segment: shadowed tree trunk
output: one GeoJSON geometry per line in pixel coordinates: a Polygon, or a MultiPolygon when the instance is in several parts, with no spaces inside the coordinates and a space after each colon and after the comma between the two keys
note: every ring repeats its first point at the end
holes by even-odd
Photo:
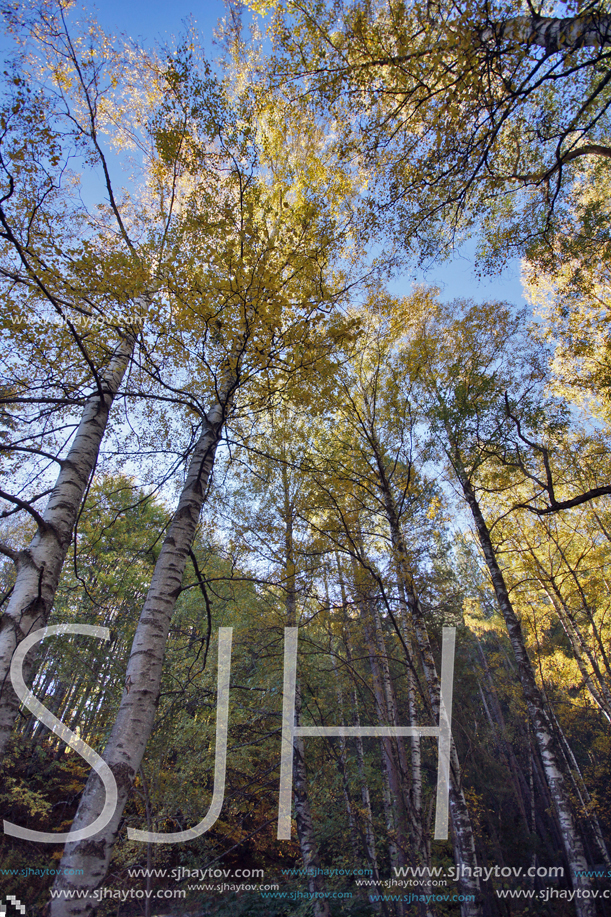
{"type": "MultiPolygon", "coordinates": [[[[308,792],[308,783],[304,752],[304,739],[295,735],[294,740],[293,773],[293,788],[296,828],[305,869],[307,873],[308,889],[311,895],[314,917],[330,917],[329,903],[324,896],[325,890],[323,878],[319,873],[319,854],[314,834],[308,792]]],[[[282,461],[283,506],[282,512],[285,529],[285,589],[286,627],[297,627],[296,582],[296,570],[294,552],[293,530],[295,511],[291,498],[286,462],[282,461]]],[[[301,694],[299,680],[297,680],[295,695],[295,726],[301,726],[301,694]]]]}
{"type": "MultiPolygon", "coordinates": [[[[369,438],[378,471],[378,485],[380,489],[388,523],[399,583],[399,593],[407,615],[413,625],[416,641],[422,662],[427,689],[429,707],[434,719],[439,723],[440,711],[440,683],[421,606],[416,593],[397,507],[386,471],[381,448],[374,431],[370,431],[369,438]]],[[[452,739],[451,748],[450,789],[449,805],[452,822],[454,850],[456,863],[461,869],[459,884],[462,895],[473,899],[461,902],[461,917],[482,917],[480,882],[475,871],[478,865],[472,825],[461,782],[461,772],[455,744],[452,739]]],[[[407,663],[411,666],[413,661],[408,658],[407,663]]]]}
{"type": "MultiPolygon", "coordinates": [[[[499,606],[503,615],[517,664],[519,677],[540,755],[556,813],[574,890],[589,893],[593,884],[585,874],[588,866],[582,841],[574,818],[567,787],[554,737],[553,726],[542,694],[536,682],[532,665],[527,652],[521,624],[511,602],[503,575],[499,566],[488,528],[482,513],[472,484],[457,449],[452,449],[451,460],[471,511],[499,606]]],[[[577,917],[594,917],[596,909],[593,899],[577,895],[574,900],[577,917]]]]}

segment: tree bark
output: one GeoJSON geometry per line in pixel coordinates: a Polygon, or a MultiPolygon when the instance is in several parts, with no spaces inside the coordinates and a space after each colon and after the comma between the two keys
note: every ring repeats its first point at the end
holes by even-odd
{"type": "MultiPolygon", "coordinates": [[[[305,763],[303,738],[297,736],[294,740],[293,779],[293,790],[296,826],[304,867],[307,873],[308,890],[311,896],[314,917],[330,917],[329,903],[325,896],[325,883],[319,872],[320,861],[314,833],[308,793],[308,781],[305,763]]],[[[300,726],[301,699],[299,687],[297,682],[295,702],[295,725],[300,726]]]]}
{"type": "Polygon", "coordinates": [[[611,724],[611,692],[606,681],[601,672],[598,663],[569,607],[565,601],[553,577],[549,577],[549,587],[539,576],[539,581],[554,607],[565,632],[571,644],[578,667],[584,679],[584,683],[595,702],[611,724]],[[589,662],[592,672],[588,669],[586,658],[589,662]]]}
{"type": "MultiPolygon", "coordinates": [[[[397,508],[385,467],[382,452],[376,437],[372,432],[371,441],[378,470],[378,479],[387,518],[398,576],[402,601],[407,603],[406,611],[412,621],[428,690],[428,699],[433,716],[439,723],[440,711],[440,683],[421,606],[414,587],[412,573],[409,568],[407,552],[397,508]]],[[[482,892],[476,871],[477,861],[474,836],[470,817],[461,783],[460,767],[455,745],[452,739],[450,777],[450,813],[452,821],[455,859],[460,872],[459,888],[464,897],[474,897],[474,901],[461,901],[461,917],[480,917],[482,910],[480,898],[482,892]]],[[[409,666],[412,660],[406,659],[409,666]]]]}
{"type": "MultiPolygon", "coordinates": [[[[89,891],[89,896],[76,899],[60,897],[51,900],[50,917],[79,917],[93,913],[98,904],[91,895],[105,880],[113,845],[116,839],[123,810],[142,759],[152,728],[160,690],[163,660],[171,619],[181,586],[187,559],[195,534],[235,382],[232,376],[223,383],[217,400],[205,418],[202,432],[193,451],[186,480],[177,508],[161,549],[133,640],[120,707],[103,756],[115,776],[118,789],[118,802],[114,816],[105,829],[90,840],[66,844],[58,877],[54,886],[55,891],[89,891]]],[[[103,808],[104,792],[96,772],[92,772],[83,793],[72,827],[73,831],[90,824],[103,808]]]]}
{"type": "Polygon", "coordinates": [[[584,839],[591,849],[595,849],[596,853],[592,858],[595,863],[603,862],[607,867],[611,867],[611,862],[600,824],[596,815],[592,810],[592,801],[579,766],[572,749],[553,710],[550,707],[550,712],[560,750],[566,763],[566,768],[573,784],[575,794],[582,807],[583,813],[583,819],[587,824],[588,830],[584,839]],[[593,842],[588,841],[591,832],[593,842]]]}
{"type": "MultiPolygon", "coordinates": [[[[304,865],[307,875],[308,889],[311,895],[314,917],[330,917],[329,903],[325,896],[325,884],[322,876],[319,872],[319,855],[314,833],[308,793],[307,769],[305,764],[304,741],[302,737],[296,736],[294,740],[293,773],[293,791],[296,828],[304,865]]],[[[286,623],[288,627],[297,627],[297,618],[296,569],[294,554],[293,529],[295,512],[291,498],[286,463],[282,463],[283,503],[282,515],[285,528],[285,559],[286,623]]],[[[295,695],[295,726],[301,726],[301,694],[299,680],[297,680],[295,695]]]]}
{"type": "MultiPolygon", "coordinates": [[[[362,804],[362,815],[364,823],[364,841],[365,851],[372,870],[373,879],[376,883],[376,893],[381,894],[380,877],[377,855],[371,799],[365,764],[364,748],[362,739],[359,735],[355,740],[362,804]]],[[[341,592],[344,617],[343,639],[349,664],[353,666],[353,657],[349,629],[345,615],[347,604],[346,590],[339,557],[336,551],[335,555],[341,592]]],[[[353,725],[360,728],[359,700],[356,685],[353,681],[352,688],[353,714],[353,725]]],[[[387,916],[389,910],[385,901],[376,903],[376,911],[382,910],[387,916]]]]}
{"type": "MultiPolygon", "coordinates": [[[[331,746],[333,752],[336,756],[342,781],[342,786],[352,849],[355,865],[361,858],[361,853],[357,825],[348,776],[348,761],[345,737],[339,737],[339,753],[335,754],[335,749],[331,746]]],[[[336,684],[336,694],[341,723],[346,723],[345,706],[340,677],[335,656],[331,653],[330,660],[336,684]]]]}
{"type": "Polygon", "coordinates": [[[515,798],[527,831],[531,830],[521,779],[526,780],[521,773],[511,744],[507,738],[508,733],[501,705],[498,698],[486,658],[477,635],[475,639],[486,682],[485,690],[478,678],[478,684],[483,703],[491,728],[498,736],[498,744],[501,751],[506,760],[508,769],[511,777],[515,798]],[[490,703],[486,702],[486,693],[490,703]]]}
{"type": "MultiPolygon", "coordinates": [[[[475,870],[478,866],[473,828],[461,781],[461,770],[454,740],[452,739],[451,747],[450,788],[449,800],[452,825],[455,862],[460,871],[459,887],[462,895],[473,897],[472,901],[461,902],[461,917],[479,917],[482,913],[480,883],[475,870]]],[[[434,721],[440,722],[440,683],[421,606],[411,582],[407,592],[409,609],[414,625],[427,685],[430,705],[434,721]]]]}
{"type": "MultiPolygon", "coordinates": [[[[122,339],[100,380],[102,395],[97,388],[88,398],[72,444],[62,464],[38,529],[28,547],[18,552],[16,561],[17,573],[14,589],[0,624],[0,761],[4,757],[20,703],[11,684],[9,674],[11,661],[16,647],[32,631],[46,626],[53,604],[64,561],[71,542],[77,518],[90,478],[96,465],[101,443],[107,426],[110,410],[130,360],[135,341],[131,335],[122,339]]],[[[27,678],[31,670],[31,663],[23,667],[27,678]]]]}
{"type": "MultiPolygon", "coordinates": [[[[490,574],[498,603],[503,615],[517,664],[519,676],[557,817],[574,890],[590,892],[592,885],[590,879],[584,875],[588,868],[582,841],[575,822],[566,785],[554,739],[552,723],[548,714],[543,696],[537,684],[532,666],[526,648],[521,624],[511,602],[503,575],[497,561],[491,538],[474,490],[458,452],[454,449],[451,459],[473,517],[480,542],[490,574]]],[[[596,910],[593,899],[576,895],[574,902],[578,917],[594,917],[596,910]]]]}
{"type": "MultiPolygon", "coordinates": [[[[391,739],[386,737],[380,740],[381,744],[384,784],[384,806],[391,864],[392,868],[401,868],[407,865],[408,832],[405,808],[405,798],[409,792],[402,782],[400,771],[391,739]]],[[[383,687],[383,680],[380,670],[376,653],[376,645],[365,613],[363,617],[363,632],[372,674],[372,684],[378,721],[382,725],[397,725],[396,720],[392,722],[387,705],[383,687]]],[[[406,913],[405,903],[398,901],[395,905],[395,912],[398,917],[406,913]]]]}

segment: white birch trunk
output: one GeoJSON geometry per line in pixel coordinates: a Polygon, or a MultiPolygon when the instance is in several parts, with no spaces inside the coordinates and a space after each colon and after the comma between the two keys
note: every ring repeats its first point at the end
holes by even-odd
{"type": "Polygon", "coordinates": [[[565,632],[570,642],[580,671],[584,679],[584,683],[595,702],[611,724],[611,692],[601,672],[594,654],[591,650],[580,628],[563,598],[555,582],[551,579],[549,588],[539,577],[540,583],[553,605],[565,632]],[[586,657],[590,664],[592,671],[587,668],[586,657]]]}
{"type": "Polygon", "coordinates": [[[554,742],[553,729],[543,696],[536,682],[532,665],[528,656],[520,621],[512,605],[503,575],[498,564],[488,529],[471,483],[459,455],[454,451],[452,461],[474,520],[479,539],[490,574],[498,604],[503,615],[517,664],[521,684],[557,817],[574,890],[587,893],[585,898],[577,894],[574,900],[577,917],[595,917],[596,908],[593,900],[588,897],[592,884],[590,879],[584,874],[588,868],[582,841],[574,818],[565,779],[554,742]]]}
{"type": "MultiPolygon", "coordinates": [[[[54,890],[92,892],[99,888],[105,878],[124,807],[143,756],[152,728],[160,690],[163,660],[171,619],[180,590],[187,559],[194,538],[234,383],[232,378],[224,384],[218,400],[205,418],[203,430],[193,452],[184,488],[160,553],[133,640],[120,707],[103,756],[114,774],[118,789],[118,803],[113,817],[105,829],[90,840],[66,844],[54,890]]],[[[90,825],[102,810],[105,794],[97,774],[92,772],[83,793],[71,831],[90,825]]],[[[97,904],[91,895],[76,899],[57,897],[50,902],[50,917],[79,917],[92,914],[97,904]]]]}
{"type": "MultiPolygon", "coordinates": [[[[378,864],[371,800],[365,765],[365,759],[362,739],[359,735],[355,740],[356,744],[357,758],[363,810],[365,847],[368,860],[372,870],[373,877],[376,883],[376,891],[380,894],[380,876],[378,864]]],[[[360,728],[361,724],[358,709],[358,698],[356,687],[353,687],[354,725],[360,728]]]]}
{"type": "MultiPolygon", "coordinates": [[[[11,684],[9,674],[11,661],[16,647],[32,631],[46,626],[53,604],[64,561],[71,542],[77,518],[90,478],[96,464],[101,443],[107,426],[110,410],[130,360],[134,345],[134,337],[128,336],[121,341],[100,380],[102,393],[97,389],[88,398],[73,441],[66,458],[62,460],[59,474],[42,517],[44,525],[40,525],[29,546],[18,552],[16,563],[17,574],[13,592],[0,624],[0,761],[5,753],[20,704],[11,684]]],[[[28,675],[28,665],[23,668],[28,675]]]]}

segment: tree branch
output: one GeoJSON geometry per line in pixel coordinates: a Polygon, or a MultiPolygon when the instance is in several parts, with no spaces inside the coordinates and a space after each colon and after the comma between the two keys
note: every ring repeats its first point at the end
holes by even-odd
{"type": "Polygon", "coordinates": [[[542,47],[548,54],[571,51],[586,47],[602,47],[611,44],[611,16],[606,14],[591,15],[563,18],[542,17],[537,15],[512,17],[502,22],[490,25],[479,34],[482,42],[497,42],[512,41],[517,43],[542,47]]]}
{"type": "Polygon", "coordinates": [[[18,552],[11,548],[3,542],[0,542],[0,554],[2,554],[9,558],[16,563],[18,558],[18,552]]]}
{"type": "Polygon", "coordinates": [[[1,498],[13,504],[30,514],[35,520],[42,531],[46,531],[50,528],[48,524],[40,514],[31,504],[7,493],[0,489],[0,498],[1,498]]]}
{"type": "Polygon", "coordinates": [[[518,504],[516,508],[524,508],[540,516],[547,515],[578,506],[604,495],[611,495],[611,485],[604,485],[592,488],[572,498],[565,500],[557,500],[555,493],[553,476],[549,459],[549,450],[544,446],[526,437],[522,432],[520,421],[511,411],[507,394],[505,393],[506,414],[514,423],[520,440],[534,450],[541,454],[544,466],[546,478],[545,483],[531,475],[523,468],[528,477],[537,482],[547,494],[549,501],[548,505],[542,508],[538,508],[527,502],[518,504]]]}

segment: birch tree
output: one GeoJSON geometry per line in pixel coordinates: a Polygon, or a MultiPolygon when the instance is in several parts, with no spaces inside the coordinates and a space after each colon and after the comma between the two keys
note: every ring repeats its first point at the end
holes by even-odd
{"type": "MultiPolygon", "coordinates": [[[[435,503],[433,488],[419,473],[415,440],[416,410],[409,391],[405,391],[393,351],[394,337],[398,330],[386,313],[387,304],[381,296],[366,320],[367,338],[349,369],[340,378],[339,412],[343,422],[338,431],[346,440],[330,459],[331,468],[339,460],[342,464],[330,473],[341,481],[340,487],[349,488],[355,500],[377,516],[386,541],[390,569],[382,580],[359,532],[360,524],[349,525],[350,514],[341,513],[341,503],[335,503],[355,563],[384,591],[397,594],[399,612],[392,622],[404,652],[410,686],[409,722],[416,718],[416,693],[422,694],[424,716],[439,717],[439,681],[426,622],[416,584],[420,565],[429,547],[427,542],[431,537],[426,514],[435,503]],[[424,687],[419,682],[415,660],[423,667],[424,687]],[[409,546],[404,531],[411,530],[409,546]],[[339,458],[349,442],[348,453],[339,458]]],[[[474,901],[462,905],[462,913],[479,913],[479,887],[473,831],[461,781],[458,757],[453,746],[452,757],[450,803],[456,863],[468,864],[470,871],[460,882],[466,896],[473,897],[474,901]]],[[[426,837],[422,795],[421,740],[414,738],[410,744],[411,766],[407,764],[405,753],[399,744],[400,771],[412,786],[404,795],[410,828],[410,854],[416,864],[430,862],[430,839],[426,837]]],[[[373,645],[376,614],[366,588],[360,598],[373,645]]],[[[390,698],[381,708],[387,710],[392,724],[396,722],[395,705],[390,698]]],[[[387,613],[392,616],[392,607],[386,597],[387,613]]]]}
{"type": "MultiPolygon", "coordinates": [[[[247,188],[221,183],[222,171],[235,156],[243,156],[241,176],[245,181],[254,162],[246,140],[239,144],[228,99],[196,51],[183,48],[165,59],[107,38],[93,21],[76,22],[62,4],[48,3],[9,17],[10,27],[26,47],[12,74],[15,92],[4,118],[3,164],[6,189],[1,215],[5,258],[3,275],[17,308],[10,325],[14,343],[25,340],[30,352],[52,377],[61,397],[43,396],[41,403],[66,411],[72,406],[84,411],[73,442],[59,439],[54,456],[43,436],[31,446],[21,440],[3,445],[8,456],[30,451],[60,465],[58,481],[30,504],[19,494],[13,508],[29,512],[40,530],[27,550],[5,547],[20,569],[5,618],[2,679],[6,709],[2,719],[2,748],[6,745],[16,710],[16,698],[6,678],[14,646],[30,631],[47,623],[57,582],[84,495],[93,474],[113,401],[129,364],[131,410],[152,416],[152,404],[188,406],[194,400],[196,413],[203,413],[198,396],[177,381],[190,357],[176,357],[184,343],[171,320],[172,308],[187,323],[191,296],[199,297],[193,263],[202,258],[205,272],[220,255],[213,250],[231,222],[231,205],[247,188]],[[99,207],[85,207],[83,184],[94,180],[95,169],[103,177],[99,207]],[[32,308],[39,321],[59,322],[59,330],[49,329],[42,347],[29,321],[32,308]],[[115,174],[128,165],[132,170],[129,188],[115,174]],[[34,504],[50,494],[43,514],[34,504]],[[199,66],[198,78],[187,78],[199,66]],[[93,382],[93,393],[82,391],[93,382]]],[[[4,398],[6,405],[37,404],[36,384],[23,386],[23,368],[10,352],[18,382],[4,398]]],[[[203,341],[212,334],[221,339],[217,322],[230,288],[206,311],[200,330],[203,341]]],[[[225,252],[224,270],[230,273],[235,252],[225,252]]],[[[244,210],[240,229],[244,231],[248,219],[244,210]]],[[[34,424],[34,413],[23,421],[34,424]]]]}
{"type": "MultiPolygon", "coordinates": [[[[52,12],[45,20],[55,38],[43,51],[44,63],[34,50],[28,61],[8,72],[12,87],[2,120],[3,141],[0,161],[3,183],[0,217],[3,261],[0,270],[13,312],[4,327],[9,331],[12,348],[5,354],[14,380],[4,392],[3,403],[11,414],[11,435],[3,441],[3,452],[13,465],[19,455],[30,460],[30,479],[18,493],[2,490],[6,516],[19,511],[27,513],[37,529],[29,545],[3,545],[3,552],[15,562],[16,578],[0,631],[0,755],[4,753],[17,708],[17,700],[7,675],[14,649],[29,632],[46,624],[81,503],[94,471],[112,405],[125,375],[138,335],[138,318],[116,315],[116,303],[134,303],[136,311],[147,312],[150,267],[134,245],[117,206],[107,158],[100,143],[97,110],[109,90],[94,83],[102,78],[103,66],[78,59],[61,18],[52,12]],[[112,220],[100,231],[100,219],[81,205],[76,175],[71,188],[65,174],[77,143],[92,165],[103,169],[112,220]],[[31,73],[39,66],[51,68],[50,58],[63,67],[47,87],[31,73]],[[122,258],[133,267],[129,281],[117,286],[113,262],[122,258]],[[70,69],[82,79],[72,99],[65,88],[70,69]],[[100,323],[110,340],[86,327],[91,319],[100,323]],[[89,119],[79,120],[76,110],[81,103],[89,105],[89,119]],[[30,358],[30,382],[22,367],[26,353],[30,358]],[[55,484],[48,482],[53,466],[60,468],[55,484]],[[45,470],[31,465],[37,455],[45,470]],[[39,501],[49,498],[43,511],[39,501]],[[36,389],[44,379],[44,391],[36,389]],[[80,409],[80,421],[73,414],[80,409]]],[[[41,26],[38,20],[18,32],[21,39],[41,26]]]]}
{"type": "MultiPolygon", "coordinates": [[[[522,625],[511,598],[478,493],[478,470],[485,463],[488,444],[495,439],[506,421],[495,412],[495,404],[504,385],[509,387],[508,364],[504,361],[512,340],[510,365],[513,373],[520,364],[518,320],[501,313],[497,304],[497,317],[485,334],[482,322],[490,320],[490,313],[481,307],[468,313],[456,322],[454,330],[462,334],[461,346],[456,350],[456,337],[450,351],[444,349],[442,327],[436,324],[436,338],[431,337],[432,320],[416,320],[414,340],[414,376],[420,378],[437,435],[443,436],[446,456],[473,517],[475,528],[510,639],[535,738],[539,749],[563,840],[565,853],[574,889],[590,889],[585,853],[572,806],[565,770],[555,736],[551,713],[535,676],[526,646],[522,625]],[[461,370],[452,354],[460,353],[461,370]],[[468,341],[473,341],[475,346],[469,349],[468,341]]],[[[577,914],[594,914],[596,909],[587,894],[576,898],[577,914]]],[[[523,393],[528,391],[525,362],[521,382],[523,393]]],[[[444,311],[437,306],[439,316],[444,311]]]]}
{"type": "Polygon", "coordinates": [[[370,217],[382,232],[390,230],[401,246],[426,258],[447,253],[470,232],[479,237],[483,259],[493,271],[510,254],[521,253],[534,238],[548,238],[582,164],[597,161],[604,172],[608,158],[608,92],[605,70],[609,52],[608,14],[603,4],[592,4],[586,12],[576,7],[531,5],[527,12],[518,4],[381,2],[318,5],[314,11],[298,3],[253,0],[250,7],[269,16],[269,32],[278,50],[271,71],[293,96],[316,94],[322,114],[335,125],[339,149],[369,174],[370,217]]]}
{"type": "MultiPolygon", "coordinates": [[[[328,280],[331,256],[341,240],[325,213],[321,205],[324,186],[317,201],[310,187],[304,193],[286,183],[286,171],[268,188],[245,164],[235,155],[227,172],[222,226],[226,236],[213,251],[210,239],[200,234],[196,194],[190,199],[194,210],[187,212],[193,246],[174,274],[176,279],[184,272],[174,334],[179,364],[184,359],[189,370],[183,392],[198,394],[189,401],[199,419],[181,495],[162,546],[134,638],[122,701],[103,756],[117,777],[119,800],[114,816],[93,844],[68,841],[62,861],[65,875],[56,881],[56,890],[94,891],[104,879],[123,811],[153,725],[169,626],[201,511],[210,484],[216,451],[231,412],[259,410],[273,391],[314,370],[317,362],[344,332],[332,311],[337,294],[328,280]],[[209,398],[207,409],[201,409],[202,391],[209,398]]],[[[102,811],[104,793],[96,775],[92,775],[84,792],[72,830],[90,823],[95,811],[102,811]]],[[[90,913],[96,904],[91,894],[78,899],[54,898],[52,914],[90,913]]],[[[199,85],[189,66],[178,74],[187,93],[199,85]]],[[[199,141],[193,133],[194,150],[199,141]]]]}

